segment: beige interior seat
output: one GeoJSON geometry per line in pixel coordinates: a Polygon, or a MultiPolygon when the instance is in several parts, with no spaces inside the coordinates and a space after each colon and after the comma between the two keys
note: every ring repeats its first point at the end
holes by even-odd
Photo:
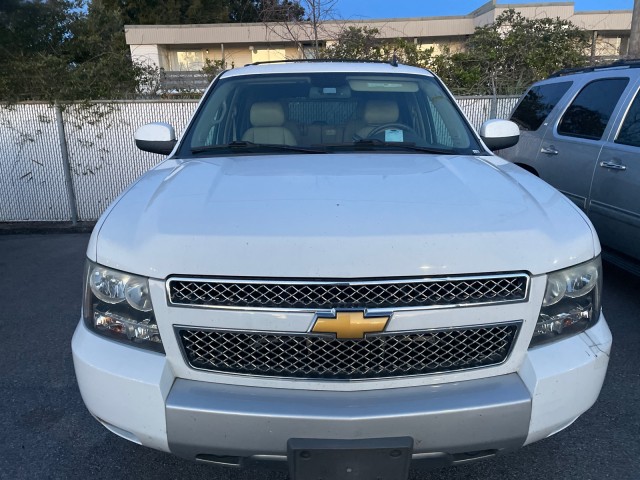
{"type": "Polygon", "coordinates": [[[297,144],[294,134],[287,128],[283,126],[285,122],[285,115],[281,104],[277,102],[261,102],[252,104],[250,112],[250,122],[252,127],[247,130],[242,137],[242,140],[260,144],[298,145],[297,144]]]}
{"type": "Polygon", "coordinates": [[[370,100],[366,102],[362,115],[362,119],[353,120],[346,125],[344,139],[347,143],[353,141],[354,134],[361,138],[365,138],[376,128],[383,125],[397,122],[399,117],[399,108],[397,102],[388,100],[370,100]]]}

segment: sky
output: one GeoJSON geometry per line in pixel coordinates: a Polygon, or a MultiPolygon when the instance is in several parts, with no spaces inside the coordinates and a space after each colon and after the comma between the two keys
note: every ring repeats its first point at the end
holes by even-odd
{"type": "MultiPolygon", "coordinates": [[[[416,17],[455,15],[466,15],[487,2],[488,0],[349,0],[338,0],[337,7],[340,17],[344,19],[362,19],[416,17]]],[[[602,10],[631,10],[633,6],[633,0],[575,0],[575,11],[602,10]]],[[[526,1],[510,0],[498,0],[498,4],[537,3],[550,3],[551,0],[530,0],[526,1]]]]}

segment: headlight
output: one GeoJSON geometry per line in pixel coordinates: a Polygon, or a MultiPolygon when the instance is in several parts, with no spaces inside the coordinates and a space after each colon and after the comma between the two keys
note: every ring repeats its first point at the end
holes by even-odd
{"type": "Polygon", "coordinates": [[[101,335],[132,345],[164,353],[162,342],[153,311],[149,290],[147,278],[136,276],[101,266],[88,261],[86,265],[83,310],[83,318],[88,328],[101,335]]]}
{"type": "Polygon", "coordinates": [[[601,309],[602,271],[600,256],[590,261],[564,270],[550,273],[547,278],[547,284],[541,310],[530,346],[534,346],[559,339],[582,332],[596,323],[599,318],[601,309]]]}

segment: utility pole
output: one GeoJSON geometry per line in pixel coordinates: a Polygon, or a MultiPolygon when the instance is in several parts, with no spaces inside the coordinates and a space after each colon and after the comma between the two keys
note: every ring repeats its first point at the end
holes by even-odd
{"type": "Polygon", "coordinates": [[[632,18],[628,53],[628,57],[636,59],[640,57],[640,0],[634,0],[634,6],[632,18]]]}

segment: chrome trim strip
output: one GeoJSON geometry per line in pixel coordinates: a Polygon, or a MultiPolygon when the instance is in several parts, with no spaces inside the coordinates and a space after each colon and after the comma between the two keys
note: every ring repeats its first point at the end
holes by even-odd
{"type": "Polygon", "coordinates": [[[199,305],[176,303],[171,300],[170,289],[170,282],[174,281],[193,282],[204,282],[236,284],[245,284],[258,283],[272,285],[319,285],[342,286],[379,285],[399,283],[430,283],[454,281],[477,281],[510,278],[525,278],[525,292],[522,299],[479,302],[471,302],[442,305],[370,308],[364,309],[366,314],[380,314],[385,312],[430,310],[450,308],[487,306],[501,304],[524,303],[528,302],[530,291],[530,275],[523,272],[511,273],[470,276],[388,278],[376,280],[293,280],[267,278],[269,279],[254,278],[250,279],[229,277],[184,277],[180,276],[168,277],[165,282],[165,289],[168,307],[246,311],[286,312],[297,313],[318,313],[335,316],[336,311],[363,310],[363,308],[334,308],[328,309],[272,307],[257,307],[206,305],[199,305]]]}
{"type": "Polygon", "coordinates": [[[562,190],[559,191],[564,195],[577,206],[583,211],[586,211],[587,198],[579,195],[573,194],[573,193],[562,190]]]}
{"type": "Polygon", "coordinates": [[[185,363],[190,369],[211,374],[239,377],[260,379],[261,381],[280,380],[299,382],[329,382],[334,383],[338,382],[347,383],[375,382],[382,380],[395,380],[407,378],[426,377],[437,375],[458,374],[458,373],[491,368],[503,365],[508,361],[519,339],[523,324],[523,320],[513,320],[499,323],[466,325],[451,327],[443,327],[415,330],[407,330],[366,334],[365,337],[372,336],[414,334],[478,328],[491,328],[505,326],[515,326],[516,330],[508,352],[501,362],[489,365],[446,371],[408,375],[392,376],[383,376],[372,378],[348,379],[316,378],[304,378],[287,376],[261,375],[220,371],[196,367],[191,364],[187,356],[179,331],[184,330],[195,330],[225,333],[254,333],[262,335],[303,336],[324,337],[322,336],[334,337],[330,334],[315,334],[308,332],[257,331],[251,330],[198,327],[191,325],[173,325],[175,336],[185,363]]]}
{"type": "Polygon", "coordinates": [[[612,128],[608,138],[605,139],[607,143],[618,145],[626,145],[632,147],[634,147],[623,143],[618,143],[617,141],[622,128],[626,120],[630,110],[636,100],[640,94],[640,90],[638,90],[635,81],[629,81],[632,89],[626,96],[622,95],[621,97],[626,103],[613,120],[612,128]],[[615,125],[615,131],[613,128],[615,125]]]}
{"type": "Polygon", "coordinates": [[[640,214],[602,202],[591,200],[590,213],[595,213],[609,217],[620,222],[637,228],[640,227],[640,214]]]}

